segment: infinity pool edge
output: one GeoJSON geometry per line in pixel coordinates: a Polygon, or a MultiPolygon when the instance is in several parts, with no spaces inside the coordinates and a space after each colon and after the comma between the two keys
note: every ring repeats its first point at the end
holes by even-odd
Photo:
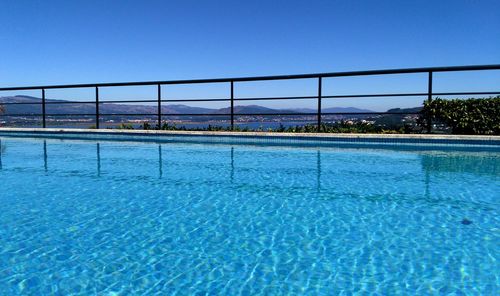
{"type": "Polygon", "coordinates": [[[500,136],[486,135],[452,135],[430,134],[384,134],[308,133],[249,132],[211,131],[170,131],[148,130],[82,129],[37,128],[0,128],[0,136],[27,137],[66,138],[68,139],[111,140],[154,141],[179,141],[209,143],[257,143],[309,145],[313,144],[326,145],[334,144],[377,145],[408,145],[413,146],[417,145],[436,146],[480,146],[500,148],[500,136]]]}

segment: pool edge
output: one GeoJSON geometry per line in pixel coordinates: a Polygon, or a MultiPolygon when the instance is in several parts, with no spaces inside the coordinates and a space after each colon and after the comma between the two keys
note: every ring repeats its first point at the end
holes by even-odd
{"type": "Polygon", "coordinates": [[[427,134],[375,134],[299,133],[257,132],[204,131],[178,131],[144,130],[90,129],[33,128],[0,128],[0,135],[23,137],[59,137],[96,139],[105,138],[112,140],[125,140],[129,138],[141,141],[153,140],[153,141],[189,139],[195,141],[211,143],[216,142],[280,142],[285,142],[292,144],[323,143],[323,144],[344,143],[360,144],[415,145],[447,146],[451,145],[482,146],[500,148],[500,136],[482,135],[449,135],[427,134]]]}

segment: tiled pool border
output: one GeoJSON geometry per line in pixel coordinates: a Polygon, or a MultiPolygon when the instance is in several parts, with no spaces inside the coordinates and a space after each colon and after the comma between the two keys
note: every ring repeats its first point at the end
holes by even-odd
{"type": "Polygon", "coordinates": [[[146,130],[109,130],[81,129],[33,128],[0,128],[0,136],[21,137],[37,137],[67,139],[108,140],[171,142],[220,143],[255,144],[302,145],[331,145],[344,144],[367,145],[424,146],[486,147],[500,149],[500,136],[496,136],[416,134],[339,134],[317,133],[290,133],[246,132],[223,132],[201,131],[168,131],[146,130]]]}

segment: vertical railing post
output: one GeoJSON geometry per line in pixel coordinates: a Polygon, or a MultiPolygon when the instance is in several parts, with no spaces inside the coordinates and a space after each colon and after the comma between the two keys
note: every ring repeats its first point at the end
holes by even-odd
{"type": "Polygon", "coordinates": [[[321,119],[322,105],[321,107],[322,99],[322,77],[318,77],[318,96],[317,109],[317,132],[321,132],[321,119]]]}
{"type": "Polygon", "coordinates": [[[96,85],[95,90],[95,98],[96,120],[96,129],[98,129],[100,128],[99,111],[99,89],[96,85]]]}
{"type": "Polygon", "coordinates": [[[161,85],[159,84],[158,83],[157,87],[158,103],[157,101],[158,107],[157,105],[158,111],[158,130],[162,129],[161,128],[162,119],[161,106],[161,85]]]}
{"type": "Polygon", "coordinates": [[[1,138],[0,140],[0,170],[2,170],[3,169],[2,164],[2,151],[1,146],[2,148],[1,142],[1,138]]]}
{"type": "Polygon", "coordinates": [[[47,147],[47,143],[45,139],[43,142],[44,164],[44,171],[47,172],[48,170],[48,160],[47,147]]]}
{"type": "Polygon", "coordinates": [[[230,82],[230,86],[231,104],[230,110],[231,114],[231,130],[234,130],[234,81],[232,81],[230,82]]]}
{"type": "Polygon", "coordinates": [[[159,178],[161,179],[163,175],[163,171],[162,158],[162,148],[161,143],[159,146],[158,144],[158,148],[159,164],[159,178]]]}
{"type": "Polygon", "coordinates": [[[45,128],[46,128],[46,102],[45,93],[45,89],[42,89],[42,127],[45,128]]]}
{"type": "Polygon", "coordinates": [[[96,146],[96,150],[97,166],[97,176],[100,177],[101,175],[101,164],[100,147],[100,143],[97,143],[96,146]]]}
{"type": "MultiPolygon", "coordinates": [[[[428,73],[428,97],[427,102],[429,105],[432,101],[433,85],[433,73],[434,72],[430,71],[428,73]]],[[[427,132],[430,133],[431,133],[432,129],[432,119],[430,114],[427,119],[427,132]]]]}

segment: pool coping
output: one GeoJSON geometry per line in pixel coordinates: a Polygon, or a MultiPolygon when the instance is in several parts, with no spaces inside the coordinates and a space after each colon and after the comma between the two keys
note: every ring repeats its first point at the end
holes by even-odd
{"type": "Polygon", "coordinates": [[[450,140],[469,141],[467,140],[477,141],[498,142],[500,145],[500,136],[490,135],[459,135],[437,134],[378,134],[344,133],[291,133],[269,132],[244,132],[222,131],[178,131],[156,130],[137,130],[115,129],[78,129],[56,128],[10,128],[0,127],[0,133],[24,133],[29,134],[33,133],[40,134],[87,134],[120,135],[152,135],[159,136],[163,135],[168,136],[211,136],[234,137],[262,137],[285,138],[320,139],[327,139],[331,138],[342,139],[388,139],[395,140],[400,139],[419,140],[450,140]]]}

